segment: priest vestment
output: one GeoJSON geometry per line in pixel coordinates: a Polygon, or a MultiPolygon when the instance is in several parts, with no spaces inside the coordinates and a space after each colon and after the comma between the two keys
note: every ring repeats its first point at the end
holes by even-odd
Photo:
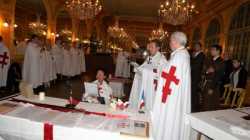
{"type": "Polygon", "coordinates": [[[63,64],[63,50],[61,46],[62,45],[57,45],[57,44],[52,48],[52,52],[55,65],[56,70],[55,70],[57,74],[62,74],[63,64]]]}
{"type": "Polygon", "coordinates": [[[152,114],[151,113],[152,121],[152,134],[154,140],[188,140],[190,135],[190,127],[188,121],[187,116],[191,111],[191,87],[190,57],[188,51],[183,47],[181,47],[172,52],[170,59],[167,65],[163,70],[159,81],[159,86],[156,93],[155,102],[152,114]]]}
{"type": "Polygon", "coordinates": [[[78,49],[77,49],[73,47],[72,46],[70,50],[71,52],[72,57],[71,66],[71,76],[75,76],[80,74],[80,57],[78,49]]]}
{"type": "Polygon", "coordinates": [[[130,76],[130,67],[128,59],[129,55],[128,53],[122,51],[118,53],[116,64],[115,76],[118,77],[129,78],[130,76]]]}
{"type": "Polygon", "coordinates": [[[10,56],[8,48],[1,42],[0,43],[0,87],[5,87],[7,82],[8,68],[9,70],[10,62],[10,56]]]}
{"type": "Polygon", "coordinates": [[[149,56],[143,64],[137,68],[135,68],[136,73],[134,79],[130,95],[129,104],[130,102],[130,108],[137,109],[139,109],[141,100],[145,100],[144,101],[145,105],[145,109],[148,111],[151,111],[154,104],[155,93],[158,85],[158,81],[160,72],[163,66],[167,64],[167,61],[164,55],[163,55],[159,52],[158,52],[153,56],[149,56]]]}
{"type": "Polygon", "coordinates": [[[29,84],[34,88],[39,87],[37,86],[41,85],[40,68],[40,49],[36,43],[30,42],[29,44],[28,42],[27,48],[25,54],[25,56],[23,66],[23,81],[29,84]]]}
{"type": "Polygon", "coordinates": [[[72,63],[71,56],[71,51],[66,49],[63,49],[63,67],[62,74],[65,76],[69,76],[70,78],[71,74],[71,70],[72,68],[71,61],[72,63]]]}
{"type": "Polygon", "coordinates": [[[79,49],[80,55],[80,70],[81,74],[82,72],[86,72],[86,66],[85,61],[85,57],[83,48],[81,48],[79,49]]]}

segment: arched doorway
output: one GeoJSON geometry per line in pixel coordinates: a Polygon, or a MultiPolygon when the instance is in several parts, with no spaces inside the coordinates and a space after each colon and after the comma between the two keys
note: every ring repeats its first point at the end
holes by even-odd
{"type": "Polygon", "coordinates": [[[250,48],[249,50],[250,44],[250,9],[250,2],[249,2],[242,4],[237,10],[232,17],[229,29],[229,33],[228,35],[226,51],[230,53],[232,56],[233,57],[239,59],[244,62],[245,62],[246,68],[249,69],[250,67],[250,48]]]}
{"type": "Polygon", "coordinates": [[[212,45],[217,44],[219,44],[220,39],[219,35],[221,31],[221,26],[219,20],[216,18],[212,20],[211,21],[209,24],[208,28],[206,32],[205,39],[205,45],[206,49],[212,45]]]}

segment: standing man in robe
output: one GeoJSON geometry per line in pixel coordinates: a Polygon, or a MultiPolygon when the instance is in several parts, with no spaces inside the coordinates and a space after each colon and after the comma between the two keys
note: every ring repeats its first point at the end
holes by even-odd
{"type": "Polygon", "coordinates": [[[130,76],[130,70],[129,59],[128,61],[129,54],[123,51],[120,51],[118,54],[116,62],[116,66],[115,75],[117,77],[129,78],[130,76]]]}
{"type": "Polygon", "coordinates": [[[6,87],[7,81],[8,70],[10,65],[10,56],[8,48],[4,45],[3,40],[3,39],[0,35],[0,88],[2,87],[6,87]]]}
{"type": "Polygon", "coordinates": [[[32,35],[31,40],[27,45],[27,49],[26,49],[24,61],[23,66],[23,81],[31,85],[34,89],[42,84],[41,81],[42,81],[40,75],[40,51],[41,49],[38,44],[39,44],[39,39],[37,35],[32,35]]]}
{"type": "Polygon", "coordinates": [[[149,55],[141,66],[137,67],[135,67],[135,72],[136,72],[133,83],[130,95],[129,104],[130,102],[130,107],[136,109],[141,109],[140,101],[144,100],[145,106],[145,110],[147,111],[151,111],[154,103],[154,98],[156,94],[155,93],[158,85],[158,81],[160,74],[161,68],[168,63],[164,55],[159,52],[161,43],[157,40],[153,40],[148,44],[148,48],[149,55]]]}
{"type": "Polygon", "coordinates": [[[62,74],[63,64],[63,49],[61,44],[61,40],[56,40],[56,43],[52,49],[52,52],[55,64],[55,69],[57,70],[55,70],[58,75],[61,75],[62,74]]]}
{"type": "Polygon", "coordinates": [[[70,46],[64,42],[63,44],[62,42],[63,49],[64,47],[63,52],[63,64],[62,75],[68,77],[66,78],[70,78],[72,75],[71,71],[72,67],[71,63],[72,61],[72,55],[70,50],[70,46]]]}
{"type": "Polygon", "coordinates": [[[188,140],[190,132],[189,125],[186,117],[191,111],[191,80],[190,61],[190,57],[188,52],[186,48],[187,39],[186,35],[182,32],[174,32],[170,38],[170,45],[172,52],[170,58],[167,65],[161,73],[158,87],[155,99],[155,103],[152,115],[152,135],[154,140],[188,140]]]}
{"type": "Polygon", "coordinates": [[[202,51],[201,42],[200,44],[199,42],[195,44],[193,50],[194,48],[194,51],[191,58],[191,80],[192,78],[191,87],[191,110],[192,112],[196,112],[200,111],[200,103],[201,91],[201,87],[202,73],[203,65],[205,58],[205,56],[203,52],[202,51]]]}
{"type": "Polygon", "coordinates": [[[80,55],[80,72],[82,73],[86,72],[86,69],[85,58],[83,45],[81,45],[79,49],[80,55]]]}

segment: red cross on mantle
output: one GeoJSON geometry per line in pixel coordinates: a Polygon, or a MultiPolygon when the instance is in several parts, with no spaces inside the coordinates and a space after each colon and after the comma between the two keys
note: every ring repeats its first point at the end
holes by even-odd
{"type": "Polygon", "coordinates": [[[165,84],[163,88],[162,99],[162,103],[165,103],[167,99],[168,95],[170,95],[172,90],[171,88],[170,90],[170,86],[171,82],[174,82],[177,86],[179,83],[179,79],[176,79],[178,78],[174,75],[176,71],[176,67],[175,66],[171,66],[170,71],[169,69],[169,73],[162,72],[162,75],[161,75],[165,80],[166,78],[166,80],[165,84]]]}
{"type": "Polygon", "coordinates": [[[0,54],[0,63],[2,66],[3,69],[5,64],[6,66],[7,64],[7,60],[9,59],[9,55],[8,57],[7,52],[2,53],[4,54],[0,54]]]}

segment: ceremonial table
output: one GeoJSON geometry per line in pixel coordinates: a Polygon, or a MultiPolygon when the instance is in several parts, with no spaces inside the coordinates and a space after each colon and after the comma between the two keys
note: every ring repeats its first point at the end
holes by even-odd
{"type": "Polygon", "coordinates": [[[196,131],[214,140],[250,140],[250,121],[242,118],[243,117],[250,113],[250,108],[242,108],[244,109],[233,110],[235,109],[223,110],[206,112],[194,113],[190,115],[189,116],[190,123],[192,128],[196,131]]]}
{"type": "Polygon", "coordinates": [[[92,104],[81,102],[77,105],[75,111],[69,111],[63,109],[68,102],[67,100],[49,97],[47,97],[42,101],[35,95],[32,99],[28,99],[22,96],[19,96],[12,99],[5,100],[0,102],[0,139],[9,140],[75,140],[84,139],[99,140],[103,139],[112,140],[144,140],[148,139],[149,121],[147,114],[140,114],[132,110],[115,110],[106,105],[92,104]],[[6,106],[12,107],[12,109],[6,109],[6,106]]]}

